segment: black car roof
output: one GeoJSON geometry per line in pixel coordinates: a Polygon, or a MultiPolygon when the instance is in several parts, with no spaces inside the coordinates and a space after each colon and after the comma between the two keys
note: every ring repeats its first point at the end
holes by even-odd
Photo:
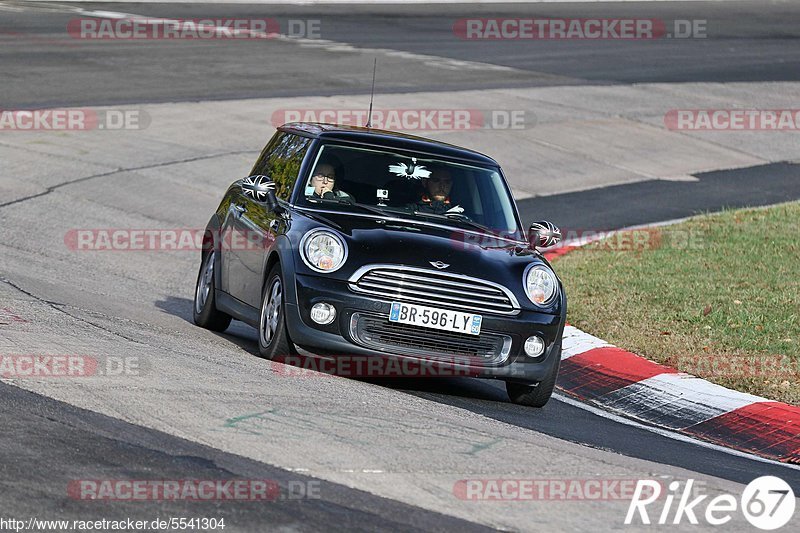
{"type": "Polygon", "coordinates": [[[391,131],[371,128],[323,123],[297,122],[284,124],[279,130],[328,140],[338,140],[355,143],[385,146],[411,151],[417,151],[494,166],[498,166],[497,162],[490,157],[475,151],[446,143],[425,138],[391,131]]]}

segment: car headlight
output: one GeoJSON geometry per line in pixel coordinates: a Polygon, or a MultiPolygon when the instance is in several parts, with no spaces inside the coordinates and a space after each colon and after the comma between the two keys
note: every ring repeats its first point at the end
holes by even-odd
{"type": "Polygon", "coordinates": [[[554,299],[558,290],[558,281],[552,270],[545,266],[536,264],[527,268],[524,277],[525,291],[531,302],[538,306],[543,307],[549,305],[554,299]]]}
{"type": "Polygon", "coordinates": [[[303,238],[300,245],[302,259],[308,267],[317,272],[332,272],[340,268],[345,262],[347,255],[347,248],[343,239],[334,233],[326,230],[315,230],[306,234],[303,238]]]}

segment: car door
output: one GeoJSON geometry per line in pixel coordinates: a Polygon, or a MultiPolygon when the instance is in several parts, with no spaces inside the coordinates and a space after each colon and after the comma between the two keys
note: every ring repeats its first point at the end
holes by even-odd
{"type": "MultiPolygon", "coordinates": [[[[227,277],[229,293],[239,300],[256,308],[260,306],[264,259],[271,250],[276,238],[281,216],[268,208],[267,204],[252,199],[239,190],[232,201],[230,214],[231,226],[230,250],[227,277]]],[[[285,132],[278,132],[266,146],[250,175],[266,175],[275,182],[277,199],[288,202],[301,168],[301,165],[312,139],[285,132]]]]}

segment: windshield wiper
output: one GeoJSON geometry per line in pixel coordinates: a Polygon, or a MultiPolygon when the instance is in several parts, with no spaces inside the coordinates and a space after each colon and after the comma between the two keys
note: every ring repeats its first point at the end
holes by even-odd
{"type": "Polygon", "coordinates": [[[497,237],[500,237],[497,233],[488,227],[479,223],[473,221],[463,214],[454,212],[441,214],[417,211],[413,211],[414,215],[420,215],[440,219],[460,222],[473,228],[497,237]]]}

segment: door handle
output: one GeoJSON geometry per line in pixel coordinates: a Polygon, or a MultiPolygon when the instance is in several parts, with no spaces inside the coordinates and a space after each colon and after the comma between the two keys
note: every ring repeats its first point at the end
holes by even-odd
{"type": "Polygon", "coordinates": [[[241,216],[242,214],[246,212],[246,208],[243,206],[235,204],[232,204],[232,207],[235,212],[237,216],[241,216]]]}
{"type": "Polygon", "coordinates": [[[280,221],[277,219],[273,219],[269,224],[269,229],[273,232],[277,233],[280,225],[280,221]]]}

